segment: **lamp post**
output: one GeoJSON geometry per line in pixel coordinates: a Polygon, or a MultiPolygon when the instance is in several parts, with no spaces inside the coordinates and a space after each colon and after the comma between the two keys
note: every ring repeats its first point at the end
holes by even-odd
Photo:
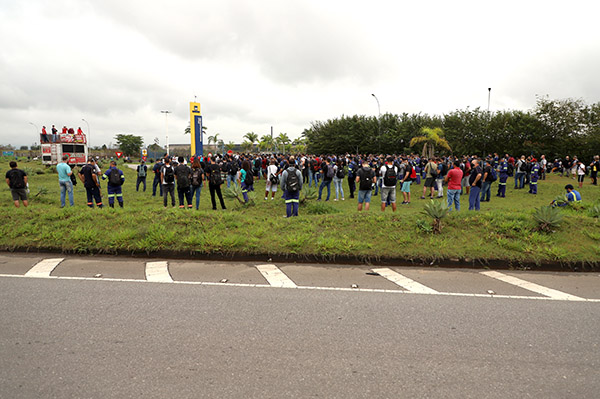
{"type": "Polygon", "coordinates": [[[166,110],[162,111],[160,111],[160,112],[165,114],[166,132],[166,150],[168,156],[169,154],[169,142],[168,123],[168,114],[171,113],[170,111],[166,110]]]}
{"type": "Polygon", "coordinates": [[[381,126],[381,121],[380,123],[381,116],[380,103],[376,95],[372,93],[371,95],[374,97],[377,103],[378,107],[378,146],[379,152],[380,152],[381,145],[380,147],[381,126]]]}
{"type": "Polygon", "coordinates": [[[39,135],[40,132],[37,126],[38,125],[33,124],[35,123],[30,122],[28,123],[35,127],[36,133],[38,133],[39,135]]]}
{"type": "Polygon", "coordinates": [[[88,129],[87,138],[87,143],[89,148],[91,148],[91,142],[90,140],[91,136],[91,132],[89,122],[82,118],[82,122],[83,120],[86,124],[88,129]]]}

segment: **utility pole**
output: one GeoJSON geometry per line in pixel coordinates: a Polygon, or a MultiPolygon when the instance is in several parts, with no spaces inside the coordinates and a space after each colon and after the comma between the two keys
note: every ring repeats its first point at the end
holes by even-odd
{"type": "Polygon", "coordinates": [[[372,93],[371,95],[374,97],[377,102],[378,108],[378,151],[381,152],[381,116],[380,103],[376,95],[372,93]]]}
{"type": "Polygon", "coordinates": [[[171,113],[170,111],[166,110],[162,111],[160,111],[160,112],[165,114],[166,132],[166,150],[168,156],[169,154],[169,141],[168,122],[168,114],[171,113]]]}

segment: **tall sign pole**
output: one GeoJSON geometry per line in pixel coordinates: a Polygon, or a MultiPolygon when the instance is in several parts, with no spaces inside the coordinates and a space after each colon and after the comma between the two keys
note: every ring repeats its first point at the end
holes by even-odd
{"type": "Polygon", "coordinates": [[[194,157],[198,157],[203,155],[203,144],[202,121],[200,103],[194,102],[190,102],[190,125],[191,147],[191,153],[194,157]]]}
{"type": "Polygon", "coordinates": [[[169,150],[169,142],[168,123],[168,114],[171,113],[170,111],[167,110],[163,111],[160,112],[165,114],[166,130],[166,149],[167,155],[170,155],[169,150]]]}

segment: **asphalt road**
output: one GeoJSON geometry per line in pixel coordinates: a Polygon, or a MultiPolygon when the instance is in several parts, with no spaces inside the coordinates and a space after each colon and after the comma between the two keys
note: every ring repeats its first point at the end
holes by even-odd
{"type": "MultiPolygon", "coordinates": [[[[0,276],[2,315],[0,319],[0,398],[204,398],[398,398],[402,397],[485,398],[597,398],[600,391],[599,366],[600,302],[433,295],[397,295],[384,292],[288,289],[284,288],[151,283],[140,281],[99,281],[0,276]]],[[[0,272],[22,270],[16,265],[5,262],[0,272]]],[[[107,271],[119,269],[113,264],[107,271]]]]}

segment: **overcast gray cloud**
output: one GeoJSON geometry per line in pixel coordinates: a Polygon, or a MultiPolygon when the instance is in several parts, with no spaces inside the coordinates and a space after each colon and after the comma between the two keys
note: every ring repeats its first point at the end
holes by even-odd
{"type": "Polygon", "coordinates": [[[0,117],[0,142],[27,146],[38,140],[33,125],[80,126],[84,117],[91,125],[93,145],[109,144],[117,133],[140,134],[148,144],[157,136],[164,145],[165,119],[160,110],[169,109],[170,142],[188,142],[183,132],[188,123],[188,102],[197,97],[210,134],[218,133],[226,141],[240,142],[242,135],[250,130],[265,135],[273,125],[276,133],[285,132],[296,138],[311,122],[347,114],[377,114],[377,106],[370,93],[378,94],[383,112],[413,112],[444,113],[458,108],[487,106],[487,88],[492,86],[492,109],[530,109],[535,103],[535,96],[548,94],[551,98],[580,97],[589,102],[599,102],[600,36],[596,22],[598,6],[590,1],[553,2],[508,0],[503,2],[459,1],[402,2],[394,1],[238,1],[68,0],[42,1],[0,0],[0,117]]]}

